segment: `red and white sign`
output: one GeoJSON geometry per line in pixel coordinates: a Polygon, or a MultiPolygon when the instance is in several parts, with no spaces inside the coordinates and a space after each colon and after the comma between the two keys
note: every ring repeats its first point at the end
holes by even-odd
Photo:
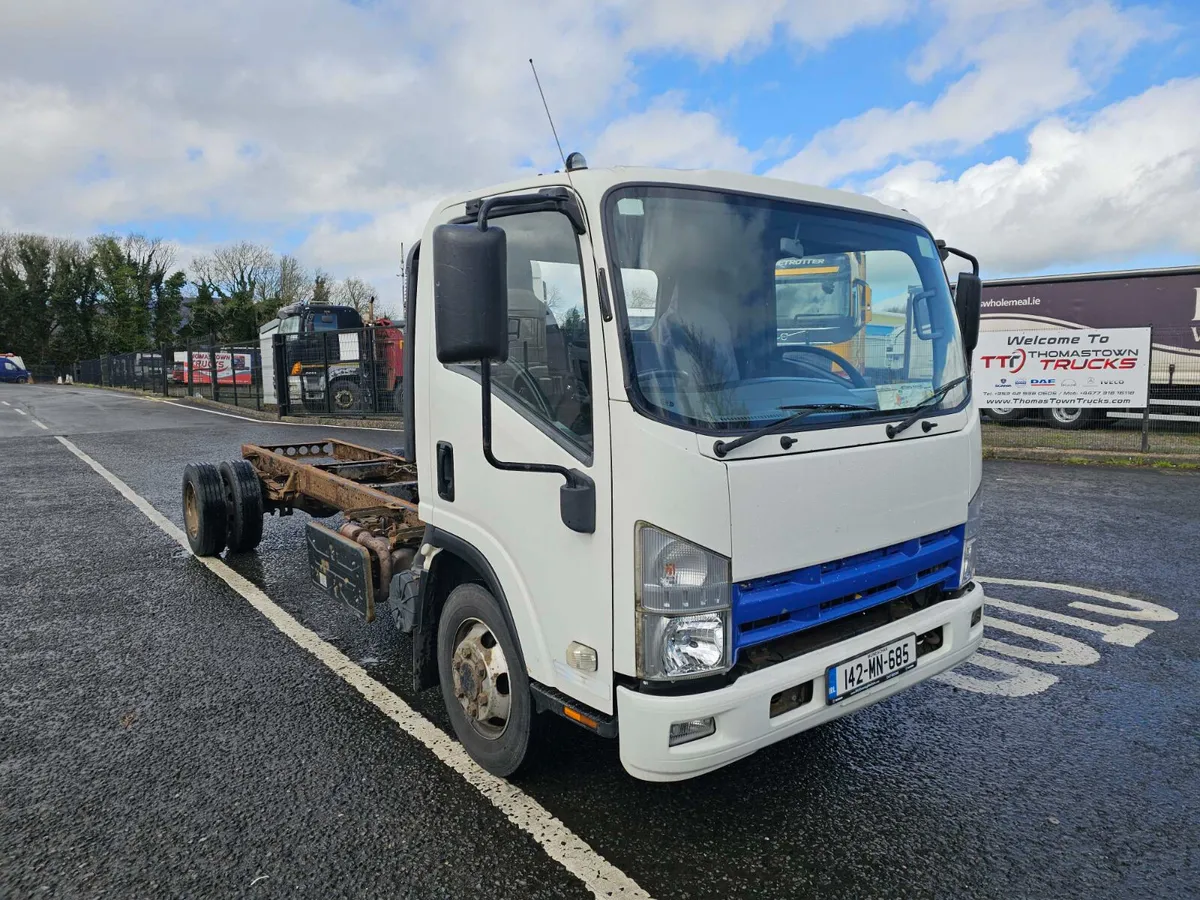
{"type": "MultiPolygon", "coordinates": [[[[218,384],[244,384],[248,385],[252,383],[252,354],[248,352],[217,351],[216,355],[218,384]]],[[[192,363],[191,384],[209,384],[213,382],[212,362],[208,351],[193,350],[192,355],[192,363]]],[[[176,382],[187,383],[189,379],[187,356],[187,351],[175,351],[172,377],[176,382]]]]}
{"type": "Polygon", "coordinates": [[[972,360],[973,389],[980,407],[1038,408],[1052,406],[1107,408],[1141,408],[1146,405],[1151,348],[1151,328],[1120,328],[1116,329],[1069,329],[981,332],[972,360]]]}

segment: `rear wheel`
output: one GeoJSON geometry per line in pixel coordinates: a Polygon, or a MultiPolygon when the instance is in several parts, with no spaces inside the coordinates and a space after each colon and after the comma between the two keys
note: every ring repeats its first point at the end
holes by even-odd
{"type": "Polygon", "coordinates": [[[1048,421],[1056,428],[1068,430],[1082,429],[1090,425],[1097,419],[1098,411],[1079,407],[1050,407],[1046,413],[1048,421]]]}
{"type": "Polygon", "coordinates": [[[516,772],[526,760],[535,717],[528,680],[514,640],[498,603],[489,591],[477,584],[463,584],[454,589],[447,599],[440,618],[437,642],[439,678],[443,699],[456,735],[471,757],[486,770],[500,777],[506,777],[516,772]]]}
{"type": "Polygon", "coordinates": [[[1001,406],[1003,407],[990,407],[982,410],[983,414],[993,421],[1000,423],[1008,423],[1018,421],[1023,415],[1025,410],[1017,408],[1001,406]]]}
{"type": "Polygon", "coordinates": [[[332,409],[341,412],[361,410],[363,406],[362,397],[362,389],[358,383],[347,379],[340,379],[332,382],[329,388],[330,403],[332,409]]]}
{"type": "Polygon", "coordinates": [[[221,463],[220,470],[227,511],[228,548],[234,552],[247,552],[253,550],[261,540],[263,529],[264,506],[260,481],[251,464],[244,460],[221,463]]]}
{"type": "Polygon", "coordinates": [[[216,467],[210,464],[189,464],[184,471],[182,488],[185,528],[190,547],[196,556],[213,556],[219,554],[226,544],[227,530],[227,512],[222,479],[216,467]]]}

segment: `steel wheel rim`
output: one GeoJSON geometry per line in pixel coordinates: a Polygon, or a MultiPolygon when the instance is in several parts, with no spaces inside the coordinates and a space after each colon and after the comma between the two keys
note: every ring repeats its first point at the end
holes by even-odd
{"type": "Polygon", "coordinates": [[[194,488],[191,484],[186,484],[184,492],[184,508],[185,524],[188,534],[195,537],[199,531],[199,514],[198,505],[194,488]]]}
{"type": "Polygon", "coordinates": [[[350,409],[354,404],[353,392],[347,388],[342,388],[334,391],[334,405],[341,409],[350,409]]]}
{"type": "Polygon", "coordinates": [[[1058,407],[1051,407],[1051,415],[1055,420],[1061,424],[1072,424],[1078,421],[1083,413],[1082,408],[1058,407]]]}
{"type": "Polygon", "coordinates": [[[993,406],[989,407],[989,411],[1001,415],[1008,415],[1013,411],[1015,407],[1009,406],[993,406]]]}
{"type": "Polygon", "coordinates": [[[497,740],[506,732],[511,710],[511,688],[508,665],[502,649],[491,628],[477,618],[469,618],[462,622],[456,631],[451,661],[451,670],[455,696],[473,730],[485,739],[497,740]]]}

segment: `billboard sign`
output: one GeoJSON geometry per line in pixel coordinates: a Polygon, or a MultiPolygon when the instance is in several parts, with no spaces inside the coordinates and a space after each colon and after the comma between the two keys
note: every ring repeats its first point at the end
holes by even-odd
{"type": "Polygon", "coordinates": [[[973,388],[980,408],[1042,408],[1051,406],[1136,409],[1146,407],[1150,366],[1151,328],[1117,328],[1105,329],[1006,331],[982,331],[972,358],[973,388]]]}

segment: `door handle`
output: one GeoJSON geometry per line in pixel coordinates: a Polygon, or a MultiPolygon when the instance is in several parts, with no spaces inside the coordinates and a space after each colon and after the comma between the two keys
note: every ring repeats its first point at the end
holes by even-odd
{"type": "Polygon", "coordinates": [[[436,464],[436,477],[438,494],[440,498],[449,502],[454,502],[454,476],[453,449],[451,444],[440,440],[437,445],[436,464]]]}

